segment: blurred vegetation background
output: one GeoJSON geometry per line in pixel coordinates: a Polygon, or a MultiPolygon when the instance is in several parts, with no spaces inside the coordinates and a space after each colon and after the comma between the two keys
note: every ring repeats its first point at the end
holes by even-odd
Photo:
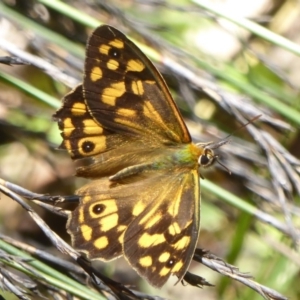
{"type": "MultiPolygon", "coordinates": [[[[300,2],[291,0],[283,1],[273,0],[249,1],[227,0],[220,1],[180,0],[175,1],[153,0],[102,1],[98,0],[44,1],[1,0],[0,5],[0,56],[16,56],[29,64],[23,65],[0,65],[0,177],[34,192],[55,195],[72,195],[86,180],[74,177],[74,165],[67,153],[56,149],[61,142],[59,130],[51,116],[60,105],[60,99],[82,80],[85,45],[87,38],[95,27],[101,24],[109,24],[121,30],[136,42],[163,74],[191,132],[193,139],[198,142],[218,141],[233,133],[229,143],[217,150],[221,162],[231,171],[231,175],[219,165],[202,172],[206,180],[201,180],[202,196],[200,246],[255,277],[256,281],[279,292],[290,299],[300,299],[299,273],[300,257],[298,248],[300,219],[300,160],[300,100],[299,96],[300,64],[300,2]],[[244,123],[260,114],[261,118],[241,130],[235,131],[244,123]]],[[[0,261],[1,277],[9,280],[22,289],[24,299],[38,299],[43,295],[50,299],[64,299],[68,296],[53,282],[50,287],[39,285],[32,270],[20,270],[13,279],[15,265],[4,255],[7,251],[4,235],[60,257],[64,257],[49,241],[27,212],[11,199],[1,194],[0,209],[0,261]],[[19,272],[28,274],[26,286],[23,275],[19,272]]],[[[98,266],[102,272],[115,280],[135,287],[149,294],[172,299],[261,299],[262,297],[245,286],[193,262],[189,271],[205,278],[216,286],[199,289],[178,284],[174,287],[175,279],[159,290],[152,289],[122,259],[98,266]]],[[[33,208],[55,232],[70,242],[65,229],[66,220],[30,202],[33,208]]],[[[4,292],[5,299],[15,299],[12,293],[4,292]]]]}

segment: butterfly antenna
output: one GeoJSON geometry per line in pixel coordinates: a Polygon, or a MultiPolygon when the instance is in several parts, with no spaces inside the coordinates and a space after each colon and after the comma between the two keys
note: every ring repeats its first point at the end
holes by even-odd
{"type": "Polygon", "coordinates": [[[209,144],[211,150],[212,149],[216,149],[229,142],[230,141],[230,137],[234,135],[235,134],[240,130],[253,123],[263,115],[260,115],[262,114],[258,115],[253,118],[246,123],[241,125],[240,127],[235,130],[230,134],[226,137],[224,138],[220,141],[216,143],[212,142],[205,144],[208,146],[209,144]]]}
{"type": "Polygon", "coordinates": [[[254,123],[254,122],[262,116],[262,114],[261,114],[259,115],[258,115],[249,120],[248,121],[247,123],[243,124],[238,128],[235,130],[230,134],[226,137],[225,136],[224,140],[228,140],[228,139],[239,131],[244,128],[250,124],[254,123]]]}
{"type": "MultiPolygon", "coordinates": [[[[209,146],[210,149],[216,149],[226,144],[230,141],[230,137],[234,135],[235,133],[252,123],[253,123],[263,115],[257,115],[246,123],[241,125],[241,126],[226,137],[220,141],[216,143],[207,143],[206,146],[209,146]]],[[[217,155],[215,155],[214,160],[220,165],[230,174],[231,174],[231,171],[219,160],[219,156],[217,155]]]]}
{"type": "Polygon", "coordinates": [[[213,150],[218,148],[229,142],[229,137],[232,135],[229,135],[229,136],[225,138],[220,141],[215,143],[215,142],[210,143],[206,144],[210,147],[209,148],[213,150]]]}

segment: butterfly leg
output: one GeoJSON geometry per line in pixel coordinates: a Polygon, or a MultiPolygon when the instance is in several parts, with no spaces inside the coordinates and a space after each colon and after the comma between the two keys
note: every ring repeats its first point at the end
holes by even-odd
{"type": "Polygon", "coordinates": [[[115,174],[109,177],[109,180],[112,181],[117,181],[130,176],[138,174],[146,170],[154,169],[155,167],[153,163],[148,163],[150,164],[140,164],[128,167],[121,170],[115,174]]]}

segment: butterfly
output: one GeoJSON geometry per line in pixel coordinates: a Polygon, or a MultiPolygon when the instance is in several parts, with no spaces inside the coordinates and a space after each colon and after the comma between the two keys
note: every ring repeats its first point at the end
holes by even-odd
{"type": "Polygon", "coordinates": [[[200,167],[209,167],[217,158],[209,144],[193,144],[188,130],[161,74],[137,46],[118,30],[108,25],[104,25],[97,28],[92,34],[87,43],[83,83],[77,87],[64,97],[62,106],[54,115],[62,133],[63,141],[60,147],[68,150],[72,159],[82,162],[76,170],[76,176],[93,179],[75,192],[81,198],[78,206],[71,214],[67,223],[67,229],[71,237],[73,246],[92,260],[99,259],[107,262],[123,255],[133,269],[155,287],[163,286],[171,275],[176,275],[180,281],[187,271],[193,256],[198,240],[200,228],[200,167]]]}

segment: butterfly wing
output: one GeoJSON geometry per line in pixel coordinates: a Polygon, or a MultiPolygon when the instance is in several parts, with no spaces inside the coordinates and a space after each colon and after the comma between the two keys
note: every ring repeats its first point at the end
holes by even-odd
{"type": "Polygon", "coordinates": [[[130,41],[125,35],[116,29],[110,26],[105,25],[97,28],[93,33],[88,42],[85,65],[85,74],[83,86],[84,97],[90,112],[96,121],[106,128],[122,133],[143,136],[153,140],[157,143],[187,143],[191,141],[189,133],[162,77],[150,61],[135,44],[130,41]]]}
{"type": "Polygon", "coordinates": [[[163,285],[172,274],[182,279],[191,261],[198,238],[199,230],[199,210],[200,206],[199,183],[197,171],[181,172],[170,175],[166,173],[158,175],[149,173],[143,181],[130,179],[125,185],[113,184],[106,178],[93,181],[82,188],[77,192],[82,198],[80,204],[72,214],[68,222],[67,228],[71,236],[74,247],[81,251],[86,253],[89,258],[94,259],[111,260],[123,254],[133,268],[153,285],[159,287],[163,285]]]}

